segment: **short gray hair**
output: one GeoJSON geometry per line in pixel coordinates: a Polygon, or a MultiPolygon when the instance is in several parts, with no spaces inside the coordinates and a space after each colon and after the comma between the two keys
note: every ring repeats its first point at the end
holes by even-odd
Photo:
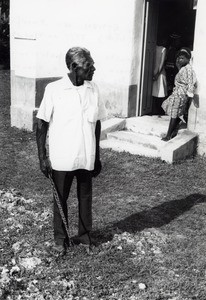
{"type": "Polygon", "coordinates": [[[85,63],[86,58],[89,54],[90,57],[90,53],[86,48],[78,47],[72,47],[67,51],[65,59],[68,69],[70,69],[71,64],[74,63],[80,64],[83,65],[84,61],[85,63]]]}

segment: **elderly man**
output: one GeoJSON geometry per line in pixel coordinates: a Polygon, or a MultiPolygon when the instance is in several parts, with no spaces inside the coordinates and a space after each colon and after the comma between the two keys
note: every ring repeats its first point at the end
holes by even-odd
{"type": "MultiPolygon", "coordinates": [[[[90,233],[92,229],[92,177],[96,177],[101,172],[101,165],[99,149],[99,144],[101,128],[100,120],[106,117],[105,108],[100,99],[97,86],[91,81],[95,70],[94,63],[89,51],[86,48],[74,47],[69,49],[66,55],[66,62],[69,72],[61,79],[47,85],[37,116],[38,120],[37,125],[36,135],[40,168],[43,173],[47,177],[51,174],[60,199],[62,208],[66,217],[67,223],[67,201],[74,176],[77,180],[77,195],[79,207],[79,222],[78,235],[72,241],[77,244],[91,244],[90,233]],[[49,131],[49,157],[48,159],[46,148],[46,138],[49,131]]],[[[66,231],[56,201],[54,201],[54,238],[55,244],[52,250],[60,254],[65,253],[66,247],[68,241],[66,231]]]]}

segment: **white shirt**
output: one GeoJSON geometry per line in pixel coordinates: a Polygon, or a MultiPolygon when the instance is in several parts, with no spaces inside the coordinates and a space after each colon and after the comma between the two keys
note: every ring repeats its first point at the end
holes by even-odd
{"type": "Polygon", "coordinates": [[[94,168],[96,145],[95,133],[96,121],[106,118],[106,111],[104,105],[101,101],[99,96],[98,87],[92,82],[86,80],[82,86],[74,86],[67,75],[59,80],[51,83],[46,86],[44,96],[37,114],[37,118],[41,119],[49,123],[49,155],[52,167],[54,170],[65,171],[71,171],[79,169],[93,170],[94,168]]]}

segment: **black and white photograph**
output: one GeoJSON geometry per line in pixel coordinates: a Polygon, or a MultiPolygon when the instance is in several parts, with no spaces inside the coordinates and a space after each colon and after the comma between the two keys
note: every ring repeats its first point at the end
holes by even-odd
{"type": "Polygon", "coordinates": [[[0,0],[0,300],[206,300],[206,59],[206,0],[0,0]]]}

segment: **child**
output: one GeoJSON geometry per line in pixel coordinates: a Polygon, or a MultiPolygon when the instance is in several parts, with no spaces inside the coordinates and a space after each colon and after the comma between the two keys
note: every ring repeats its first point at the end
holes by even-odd
{"type": "Polygon", "coordinates": [[[172,94],[163,102],[162,107],[166,114],[171,117],[168,130],[166,136],[162,138],[163,141],[167,141],[174,137],[178,125],[180,121],[180,116],[183,116],[188,108],[188,103],[190,103],[194,95],[194,91],[196,86],[196,77],[191,65],[189,64],[191,56],[191,50],[185,47],[180,49],[177,55],[176,61],[177,69],[178,67],[178,72],[175,78],[175,85],[172,94]]]}

